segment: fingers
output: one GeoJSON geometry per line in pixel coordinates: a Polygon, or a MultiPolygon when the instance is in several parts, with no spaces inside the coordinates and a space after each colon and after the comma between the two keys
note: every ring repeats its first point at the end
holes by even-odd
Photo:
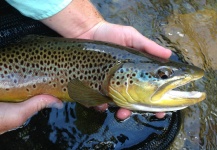
{"type": "Polygon", "coordinates": [[[159,45],[153,41],[147,38],[137,31],[135,28],[131,27],[123,27],[123,31],[125,34],[125,38],[126,46],[135,48],[135,49],[146,52],[152,55],[162,58],[168,59],[171,55],[172,54],[171,50],[165,48],[159,45]]]}
{"type": "Polygon", "coordinates": [[[117,111],[116,116],[117,118],[121,120],[124,120],[130,117],[132,113],[130,110],[123,108],[121,108],[117,111]]]}
{"type": "Polygon", "coordinates": [[[59,108],[63,107],[63,105],[61,101],[56,98],[52,96],[46,95],[40,95],[33,97],[28,100],[24,102],[18,103],[0,103],[0,134],[12,129],[16,128],[20,126],[25,123],[28,118],[29,118],[37,112],[42,109],[48,107],[54,107],[59,108]]]}
{"type": "Polygon", "coordinates": [[[38,95],[33,97],[28,100],[21,103],[19,103],[21,109],[20,110],[22,115],[23,113],[23,116],[25,116],[25,119],[23,120],[27,119],[33,115],[37,112],[45,108],[55,107],[56,108],[62,108],[63,106],[62,102],[58,99],[57,98],[50,95],[38,95]]]}
{"type": "Polygon", "coordinates": [[[106,102],[105,104],[99,105],[93,108],[97,111],[101,111],[101,112],[105,111],[108,107],[108,104],[106,102]]]}
{"type": "MultiPolygon", "coordinates": [[[[124,120],[130,117],[132,112],[129,110],[124,108],[120,108],[117,112],[116,114],[116,118],[120,120],[124,120]]],[[[100,111],[104,111],[108,108],[108,104],[104,104],[94,107],[95,110],[100,111]]]]}
{"type": "Polygon", "coordinates": [[[160,119],[164,118],[166,114],[165,112],[157,112],[159,113],[155,113],[155,116],[160,119]]]}
{"type": "Polygon", "coordinates": [[[163,47],[159,45],[153,41],[147,38],[140,33],[134,28],[130,26],[124,26],[110,23],[103,21],[101,22],[100,22],[87,32],[77,37],[80,38],[98,40],[115,43],[118,44],[125,46],[131,47],[141,51],[146,52],[152,55],[162,58],[167,59],[171,56],[172,52],[172,51],[163,47]]]}
{"type": "Polygon", "coordinates": [[[159,45],[153,41],[147,38],[140,33],[134,28],[130,26],[124,26],[110,23],[103,21],[105,22],[101,22],[92,29],[87,33],[81,36],[80,38],[90,38],[95,40],[99,40],[109,42],[111,42],[125,46],[131,47],[141,51],[146,52],[152,55],[162,58],[168,59],[171,55],[172,54],[171,50],[165,48],[159,45]],[[92,34],[94,36],[89,36],[92,34]]]}
{"type": "MultiPolygon", "coordinates": [[[[130,117],[132,113],[130,110],[122,108],[121,108],[117,111],[116,116],[117,118],[121,120],[124,120],[130,117]]],[[[163,112],[159,112],[155,113],[156,118],[157,118],[161,119],[165,117],[165,113],[163,112]]]]}
{"type": "Polygon", "coordinates": [[[145,37],[142,37],[147,40],[143,40],[143,43],[142,40],[140,44],[139,41],[133,42],[134,44],[135,42],[134,46],[137,46],[139,50],[144,51],[152,55],[162,58],[167,59],[171,56],[172,52],[171,50],[165,48],[150,40],[145,37]]]}
{"type": "MultiPolygon", "coordinates": [[[[120,108],[116,113],[116,118],[120,120],[124,120],[130,117],[132,112],[129,110],[124,108],[120,108]]],[[[95,110],[100,111],[104,111],[108,108],[108,104],[104,104],[94,107],[95,110]]]]}

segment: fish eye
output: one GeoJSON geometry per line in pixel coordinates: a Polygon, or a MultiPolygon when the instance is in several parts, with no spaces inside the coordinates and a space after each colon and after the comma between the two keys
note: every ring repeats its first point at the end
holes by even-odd
{"type": "Polygon", "coordinates": [[[166,67],[162,67],[158,69],[156,73],[158,77],[160,77],[162,79],[167,79],[172,76],[173,72],[172,69],[166,67]]]}

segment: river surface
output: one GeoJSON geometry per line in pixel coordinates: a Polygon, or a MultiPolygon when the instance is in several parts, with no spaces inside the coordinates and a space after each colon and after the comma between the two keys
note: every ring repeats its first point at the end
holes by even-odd
{"type": "Polygon", "coordinates": [[[217,71],[217,2],[213,0],[175,0],[166,0],[162,1],[150,0],[104,0],[100,2],[96,0],[91,0],[107,21],[124,25],[129,25],[134,27],[145,36],[170,49],[174,52],[172,59],[178,61],[195,65],[205,70],[205,76],[200,80],[186,86],[182,89],[204,91],[208,94],[206,100],[196,105],[190,107],[182,111],[182,122],[181,129],[178,134],[170,149],[184,149],[182,150],[190,149],[194,150],[205,149],[217,149],[217,71]]]}

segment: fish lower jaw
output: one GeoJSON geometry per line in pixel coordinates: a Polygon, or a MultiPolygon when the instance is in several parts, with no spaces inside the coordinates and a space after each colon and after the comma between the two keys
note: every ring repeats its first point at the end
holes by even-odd
{"type": "Polygon", "coordinates": [[[159,107],[151,106],[147,106],[140,104],[132,104],[130,109],[133,110],[141,111],[154,112],[162,112],[175,111],[183,109],[187,107],[188,106],[173,107],[159,107]]]}
{"type": "Polygon", "coordinates": [[[131,104],[130,103],[130,108],[127,109],[142,111],[155,112],[160,112],[175,111],[183,109],[189,106],[197,103],[205,99],[206,98],[206,94],[202,92],[194,91],[189,92],[183,91],[179,91],[171,90],[167,92],[157,101],[154,101],[149,104],[151,105],[146,105],[141,103],[131,104]]]}
{"type": "Polygon", "coordinates": [[[162,100],[166,99],[170,100],[174,100],[174,103],[176,103],[176,99],[178,101],[182,101],[180,102],[184,104],[182,105],[189,104],[194,104],[201,101],[205,99],[206,95],[206,94],[202,92],[194,91],[189,92],[183,91],[182,91],[171,90],[167,92],[158,100],[162,100]]]}

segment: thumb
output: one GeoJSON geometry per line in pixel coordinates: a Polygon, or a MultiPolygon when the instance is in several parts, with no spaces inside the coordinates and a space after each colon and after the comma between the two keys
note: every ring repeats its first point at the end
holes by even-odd
{"type": "Polygon", "coordinates": [[[56,108],[62,108],[63,106],[62,101],[61,101],[55,97],[54,97],[50,95],[38,95],[33,97],[28,100],[21,103],[19,103],[20,107],[20,113],[27,119],[33,115],[37,112],[45,108],[55,107],[56,108]]]}
{"type": "Polygon", "coordinates": [[[125,35],[126,41],[126,46],[132,47],[141,51],[146,52],[152,55],[162,58],[167,59],[172,55],[172,51],[159,45],[153,41],[144,36],[135,29],[136,28],[131,27],[127,26],[129,27],[123,27],[123,32],[125,33],[129,33],[125,35]]]}
{"type": "Polygon", "coordinates": [[[63,107],[63,105],[61,101],[54,97],[49,95],[37,95],[39,96],[35,96],[26,101],[19,103],[0,103],[0,134],[12,129],[16,128],[20,126],[25,123],[27,119],[34,115],[35,113],[44,108],[53,107],[59,108],[63,107]]]}

